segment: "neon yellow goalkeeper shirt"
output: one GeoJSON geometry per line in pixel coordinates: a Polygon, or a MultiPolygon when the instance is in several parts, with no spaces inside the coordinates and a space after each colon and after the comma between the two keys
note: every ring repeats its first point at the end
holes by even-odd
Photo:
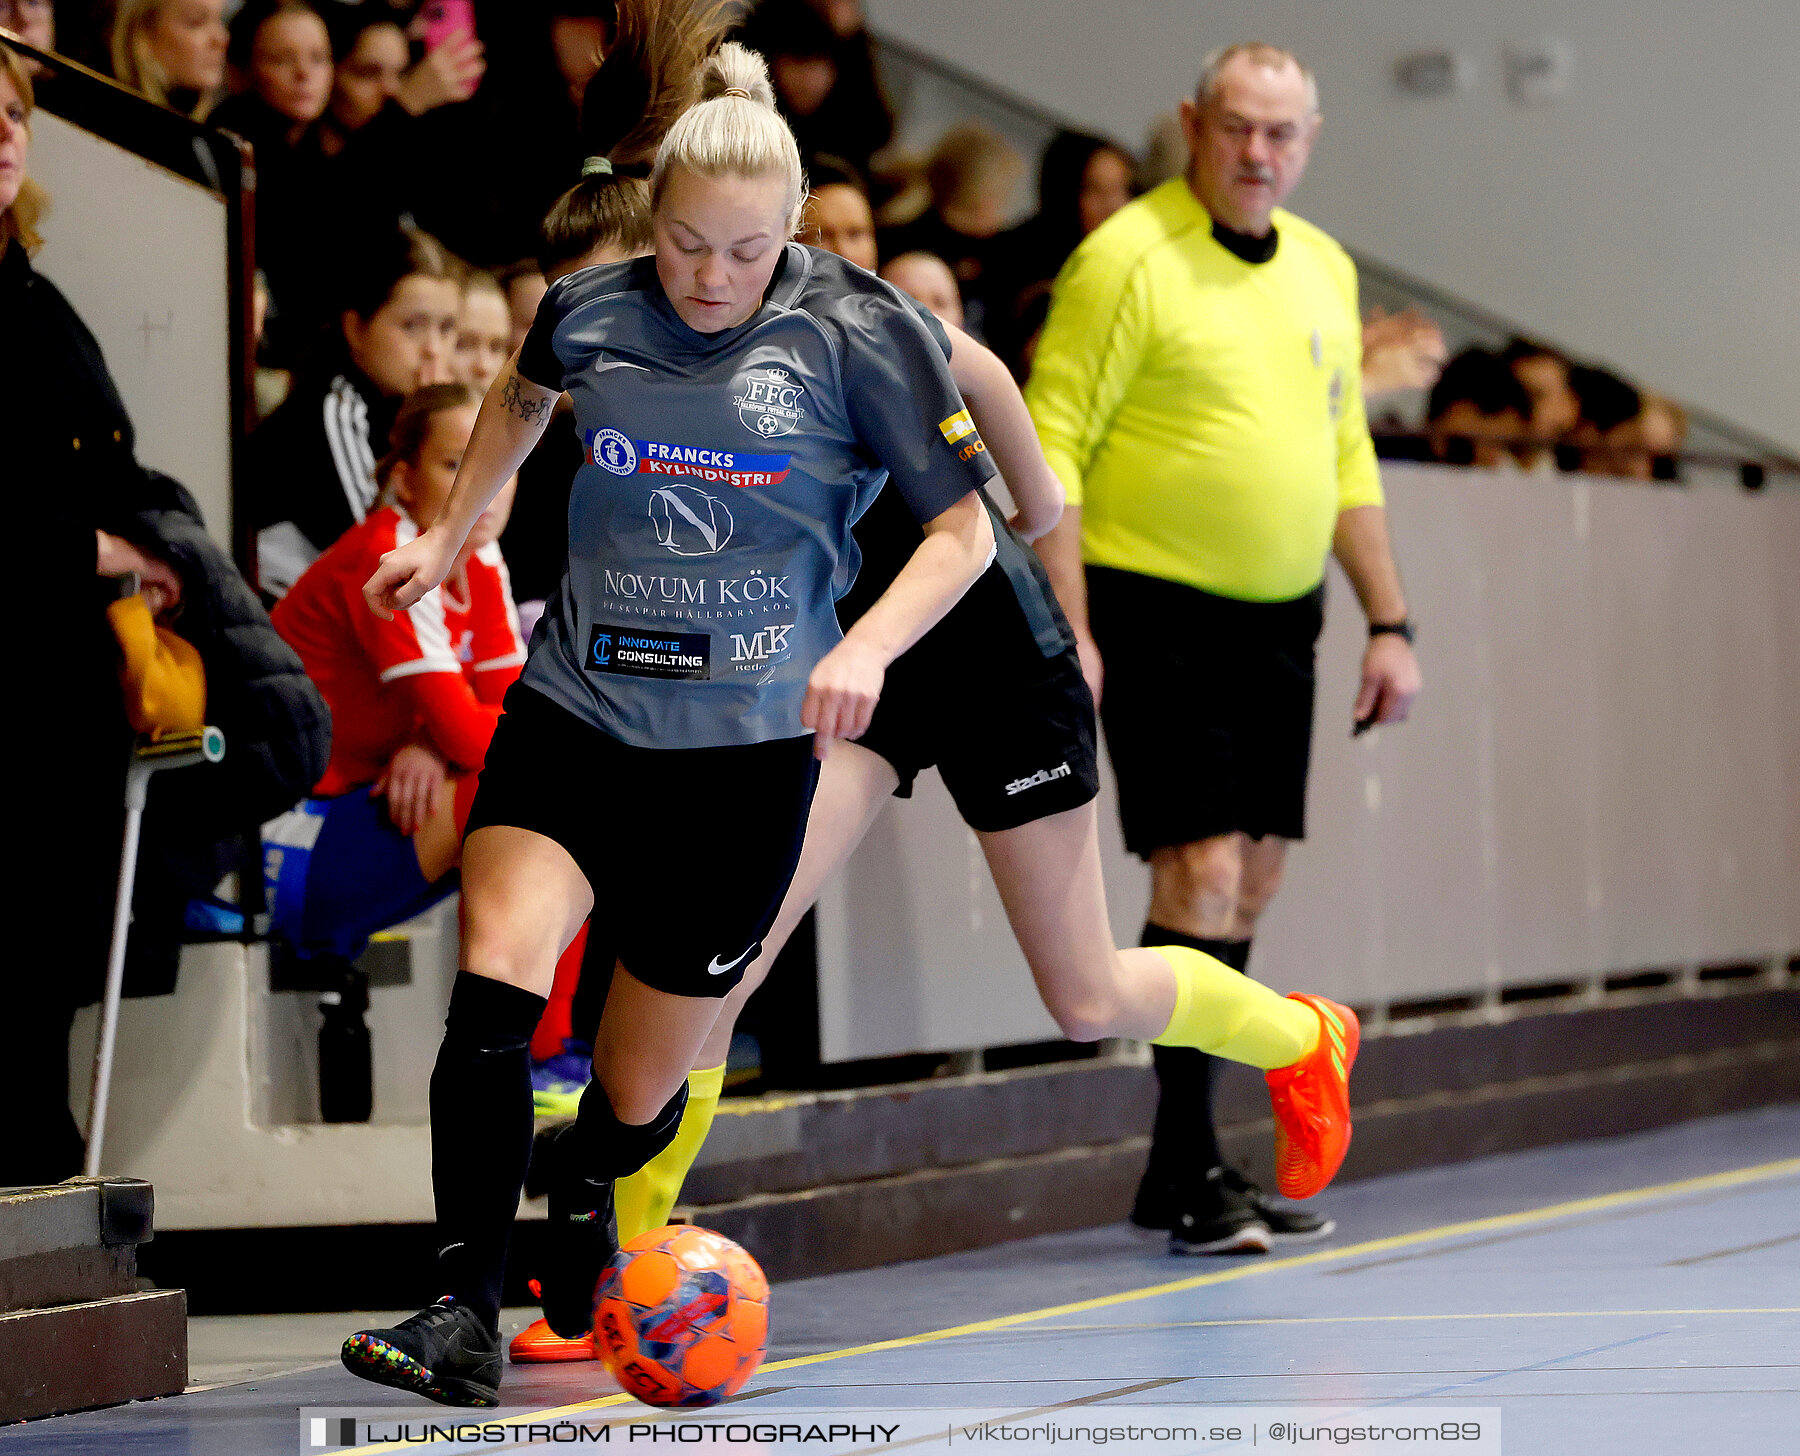
{"type": "Polygon", "coordinates": [[[1060,274],[1025,394],[1047,458],[1083,515],[1083,557],[1088,563],[1142,573],[1244,601],[1286,601],[1318,585],[1340,511],[1384,501],[1360,392],[1361,331],[1354,264],[1339,245],[1317,228],[1282,210],[1273,213],[1277,249],[1268,262],[1246,262],[1214,238],[1212,221],[1183,178],[1175,178],[1119,211],[1083,242],[1060,274]]]}

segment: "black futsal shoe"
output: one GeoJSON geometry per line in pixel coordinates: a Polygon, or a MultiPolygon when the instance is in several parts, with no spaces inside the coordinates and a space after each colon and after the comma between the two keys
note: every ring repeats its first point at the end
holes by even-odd
{"type": "Polygon", "coordinates": [[[1181,1205],[1170,1227],[1169,1250],[1172,1255],[1192,1255],[1269,1252],[1272,1242],[1271,1230],[1249,1198],[1226,1181],[1223,1168],[1212,1168],[1190,1197],[1180,1199],[1181,1205]]]}
{"type": "Polygon", "coordinates": [[[596,1289],[600,1278],[618,1248],[613,1179],[596,1180],[583,1177],[574,1157],[574,1123],[569,1123],[541,1143],[538,1150],[546,1165],[544,1170],[548,1199],[546,1265],[540,1280],[543,1315],[553,1332],[564,1339],[579,1339],[592,1330],[596,1289]]]}
{"type": "Polygon", "coordinates": [[[1227,1165],[1222,1169],[1222,1181],[1246,1197],[1251,1206],[1260,1216],[1275,1239],[1287,1242],[1304,1242],[1325,1238],[1335,1230],[1335,1220],[1268,1193],[1238,1170],[1227,1165]]]}
{"type": "Polygon", "coordinates": [[[352,1374],[373,1382],[423,1395],[442,1404],[463,1407],[496,1407],[504,1360],[497,1331],[489,1331],[476,1312],[447,1296],[395,1327],[360,1331],[343,1343],[341,1361],[352,1374]]]}

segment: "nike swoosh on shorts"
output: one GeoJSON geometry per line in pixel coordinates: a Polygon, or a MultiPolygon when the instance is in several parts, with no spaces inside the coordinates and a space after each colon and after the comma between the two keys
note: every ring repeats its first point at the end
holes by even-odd
{"type": "Polygon", "coordinates": [[[709,964],[707,970],[709,975],[717,975],[726,973],[734,969],[751,955],[757,947],[753,946],[729,962],[721,964],[715,956],[709,964]]]}

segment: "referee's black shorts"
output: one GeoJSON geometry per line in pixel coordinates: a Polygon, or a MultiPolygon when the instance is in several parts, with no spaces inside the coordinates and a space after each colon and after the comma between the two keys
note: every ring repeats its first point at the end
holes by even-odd
{"type": "Polygon", "coordinates": [[[890,666],[869,728],[858,742],[887,760],[900,778],[897,797],[910,797],[917,773],[935,765],[964,822],[980,832],[1003,832],[1088,803],[1099,793],[1094,707],[1067,630],[1064,649],[1045,656],[1004,573],[991,567],[938,625],[890,666]]]}
{"type": "Polygon", "coordinates": [[[1104,664],[1101,718],[1118,785],[1123,834],[1128,850],[1146,859],[1154,850],[1240,831],[1254,838],[1303,839],[1315,687],[1315,648],[1323,623],[1323,586],[1291,602],[1259,603],[1220,597],[1183,584],[1110,568],[1087,568],[1090,626],[1104,664]]]}
{"type": "Polygon", "coordinates": [[[747,745],[661,750],[625,744],[538,691],[518,682],[508,690],[465,831],[513,825],[545,835],[567,850],[594,893],[594,921],[632,975],[655,989],[680,996],[722,998],[754,960],[796,870],[817,777],[812,735],[747,745]]]}

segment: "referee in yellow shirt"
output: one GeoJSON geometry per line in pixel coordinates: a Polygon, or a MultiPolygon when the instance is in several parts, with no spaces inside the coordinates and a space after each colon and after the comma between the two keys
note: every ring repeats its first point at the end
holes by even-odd
{"type": "MultiPolygon", "coordinates": [[[[1359,725],[1403,720],[1421,685],[1406,604],[1391,553],[1379,476],[1360,394],[1361,335],[1354,265],[1333,239],[1278,206],[1300,180],[1321,124],[1315,79],[1289,52],[1251,43],[1213,53],[1181,118],[1192,156],[1188,170],[1117,213],[1085,240],[1060,275],[1026,394],[1046,454],[1069,492],[1062,524],[1038,543],[1079,643],[1116,772],[1126,846],[1152,865],[1152,898],[1142,944],[1189,944],[1244,971],[1257,921],[1280,884],[1287,841],[1302,838],[1326,552],[1337,555],[1371,624],[1353,720],[1359,725]]],[[[1328,1222],[1266,1195],[1222,1162],[1212,1124],[1210,1058],[1197,1051],[1156,1048],[1161,1094],[1150,1161],[1132,1216],[1143,1228],[1168,1229],[1173,1253],[1264,1252],[1275,1235],[1323,1236],[1328,1222]]]]}

